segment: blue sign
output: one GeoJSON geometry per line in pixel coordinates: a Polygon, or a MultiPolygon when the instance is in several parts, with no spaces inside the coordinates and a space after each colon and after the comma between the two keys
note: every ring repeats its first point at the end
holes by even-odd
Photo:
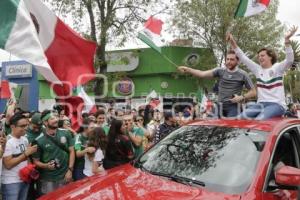
{"type": "MultiPolygon", "coordinates": [[[[2,64],[1,75],[1,80],[6,80],[12,83],[15,83],[19,85],[26,85],[27,88],[28,86],[28,96],[25,96],[25,98],[28,98],[28,104],[23,108],[29,111],[38,111],[39,97],[39,91],[38,74],[36,70],[33,66],[33,65],[25,61],[10,61],[8,62],[3,62],[2,64]]],[[[2,113],[4,112],[6,103],[6,99],[0,99],[0,112],[2,113]]]]}

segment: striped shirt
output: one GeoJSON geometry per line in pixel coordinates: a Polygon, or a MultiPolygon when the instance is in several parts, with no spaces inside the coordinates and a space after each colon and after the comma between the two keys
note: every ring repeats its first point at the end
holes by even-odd
{"type": "Polygon", "coordinates": [[[283,76],[285,71],[289,69],[293,62],[294,58],[293,50],[291,47],[287,47],[285,51],[286,53],[286,58],[283,62],[273,64],[273,66],[269,68],[263,68],[258,64],[249,59],[240,48],[236,48],[235,51],[241,62],[245,64],[248,69],[256,76],[257,82],[257,95],[258,99],[257,102],[269,102],[278,103],[286,109],[287,108],[285,100],[285,95],[283,81],[283,76]]]}

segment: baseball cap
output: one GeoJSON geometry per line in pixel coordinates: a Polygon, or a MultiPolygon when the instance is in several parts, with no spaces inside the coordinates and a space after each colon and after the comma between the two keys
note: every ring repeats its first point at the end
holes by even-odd
{"type": "Polygon", "coordinates": [[[32,123],[36,125],[42,125],[41,114],[40,113],[36,113],[32,116],[31,121],[32,123]]]}

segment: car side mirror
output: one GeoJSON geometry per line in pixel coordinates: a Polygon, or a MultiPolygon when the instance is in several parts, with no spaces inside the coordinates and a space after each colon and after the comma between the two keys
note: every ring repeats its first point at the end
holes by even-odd
{"type": "Polygon", "coordinates": [[[300,186],[300,169],[288,166],[282,166],[275,170],[275,180],[276,184],[277,184],[281,186],[290,186],[295,187],[300,186]]]}

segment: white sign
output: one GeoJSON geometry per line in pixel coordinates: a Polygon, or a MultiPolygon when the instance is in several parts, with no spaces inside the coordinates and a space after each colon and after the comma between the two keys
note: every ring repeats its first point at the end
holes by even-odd
{"type": "Polygon", "coordinates": [[[106,54],[107,66],[107,72],[116,72],[127,71],[131,71],[137,68],[139,64],[139,59],[138,55],[132,52],[110,52],[106,54]]]}
{"type": "Polygon", "coordinates": [[[6,76],[9,77],[32,77],[32,65],[28,64],[19,64],[14,65],[10,65],[6,66],[6,76]]]}

